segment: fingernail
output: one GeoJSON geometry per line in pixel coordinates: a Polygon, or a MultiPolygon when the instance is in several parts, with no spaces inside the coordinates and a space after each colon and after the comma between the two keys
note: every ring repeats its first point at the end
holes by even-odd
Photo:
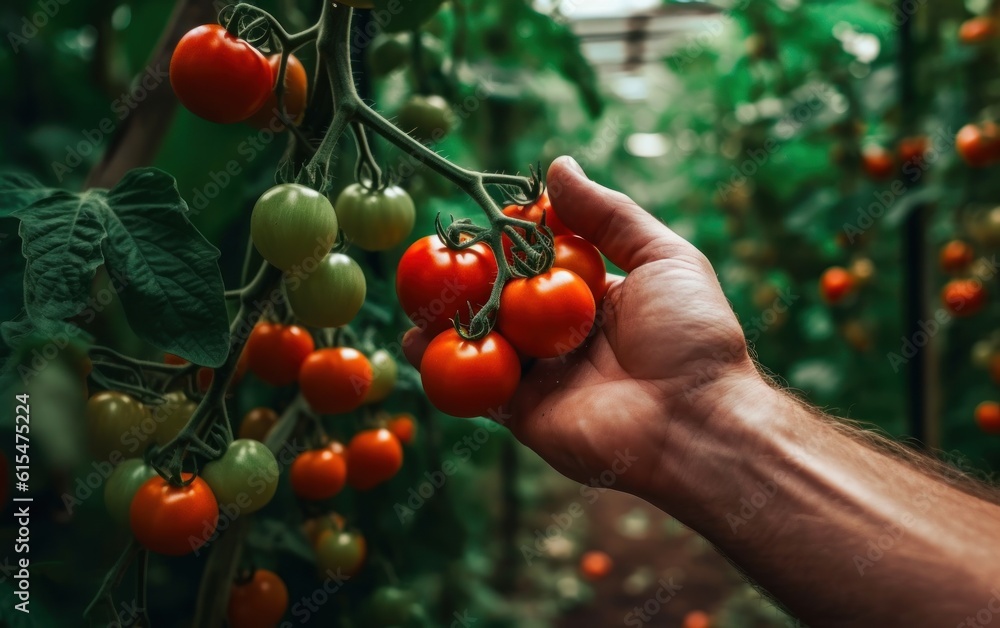
{"type": "Polygon", "coordinates": [[[571,156],[567,156],[565,159],[567,167],[581,175],[586,177],[586,174],[583,169],[577,161],[571,156]]]}

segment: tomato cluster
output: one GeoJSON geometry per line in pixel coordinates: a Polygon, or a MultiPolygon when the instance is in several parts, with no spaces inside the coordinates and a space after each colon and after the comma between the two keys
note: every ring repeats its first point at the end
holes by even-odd
{"type": "MultiPolygon", "coordinates": [[[[172,56],[169,71],[171,85],[180,102],[193,113],[209,121],[225,124],[246,121],[254,126],[279,131],[285,128],[280,120],[276,88],[279,75],[281,55],[274,55],[267,58],[249,43],[234,36],[217,23],[196,27],[184,35],[178,43],[172,56]]],[[[294,55],[289,55],[285,71],[282,103],[288,118],[297,123],[305,110],[308,90],[308,80],[305,68],[294,55]]]]}
{"type": "MultiPolygon", "coordinates": [[[[439,410],[457,417],[483,416],[502,407],[512,397],[520,381],[522,358],[554,358],[572,351],[586,340],[594,323],[597,306],[604,297],[607,275],[603,257],[592,244],[570,232],[562,223],[544,192],[538,201],[524,206],[508,206],[503,210],[507,216],[547,226],[554,236],[554,266],[531,277],[514,276],[502,288],[494,329],[478,339],[469,339],[455,327],[469,325],[473,313],[488,303],[498,274],[497,261],[490,249],[481,242],[464,249],[453,249],[437,235],[419,239],[404,253],[397,269],[396,286],[399,302],[413,323],[431,340],[419,360],[422,384],[429,399],[439,410]]],[[[509,238],[502,236],[503,251],[509,261],[520,255],[509,238]]]]}
{"type": "Polygon", "coordinates": [[[927,162],[930,145],[928,138],[920,135],[901,138],[894,152],[889,148],[875,142],[869,142],[862,147],[861,154],[861,165],[867,176],[871,179],[877,181],[885,181],[898,174],[901,168],[909,164],[924,167],[927,162]]]}

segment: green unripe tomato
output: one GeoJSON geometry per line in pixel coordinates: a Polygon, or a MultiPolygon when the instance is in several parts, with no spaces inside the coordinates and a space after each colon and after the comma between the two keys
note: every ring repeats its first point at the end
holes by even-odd
{"type": "Polygon", "coordinates": [[[249,439],[237,439],[232,442],[222,457],[205,465],[201,475],[214,494],[220,506],[237,507],[241,514],[248,514],[263,508],[273,497],[276,491],[280,472],[275,457],[263,443],[249,439]]]}
{"type": "Polygon", "coordinates": [[[365,399],[365,403],[375,403],[383,400],[390,395],[396,383],[398,375],[398,365],[389,352],[383,349],[374,352],[369,358],[373,374],[373,379],[365,399]]]}
{"type": "Polygon", "coordinates": [[[413,229],[416,217],[415,207],[411,198],[403,189],[397,186],[390,186],[380,191],[371,191],[356,182],[344,189],[338,197],[336,203],[336,210],[340,226],[348,238],[359,247],[368,251],[383,251],[399,245],[409,236],[413,229]]]}
{"type": "Polygon", "coordinates": [[[435,142],[440,140],[448,134],[453,126],[453,115],[447,102],[442,97],[435,95],[426,96],[414,95],[403,105],[398,115],[397,126],[419,140],[425,142],[435,142]]]}
{"type": "Polygon", "coordinates": [[[104,391],[91,396],[87,402],[85,410],[90,446],[96,458],[107,461],[115,452],[123,458],[141,454],[141,451],[130,451],[123,442],[123,436],[139,426],[147,416],[144,406],[131,396],[117,391],[104,391]]]}
{"type": "Polygon", "coordinates": [[[187,397],[182,391],[171,391],[164,395],[165,401],[161,404],[147,407],[149,414],[156,423],[156,427],[153,437],[156,443],[162,446],[174,439],[186,426],[198,407],[197,403],[187,397]]]}
{"type": "Polygon", "coordinates": [[[293,311],[302,323],[316,327],[338,327],[350,323],[360,310],[364,302],[366,294],[366,283],[363,271],[355,261],[346,255],[339,253],[331,253],[321,261],[314,271],[304,276],[287,276],[284,281],[289,303],[293,311]]]}
{"type": "Polygon", "coordinates": [[[321,577],[327,577],[327,572],[348,576],[352,576],[359,572],[366,558],[366,543],[364,537],[354,532],[333,530],[326,530],[320,534],[315,546],[317,557],[317,564],[321,577]]]}
{"type": "Polygon", "coordinates": [[[410,37],[408,32],[394,35],[380,35],[373,42],[368,50],[370,68],[375,75],[380,76],[387,75],[403,67],[409,63],[410,55],[410,37]]]}
{"type": "Polygon", "coordinates": [[[146,481],[157,475],[155,470],[141,459],[136,458],[126,460],[117,466],[106,482],[104,492],[104,500],[106,508],[114,521],[123,526],[128,526],[130,519],[129,511],[134,495],[146,481]]]}
{"type": "Polygon", "coordinates": [[[365,604],[367,624],[373,628],[387,628],[406,625],[412,617],[416,608],[416,599],[412,592],[398,588],[386,586],[375,590],[365,604]]]}
{"type": "Polygon", "coordinates": [[[326,197],[313,189],[297,184],[282,184],[271,188],[262,195],[255,205],[251,217],[251,236],[255,246],[262,256],[271,264],[285,271],[302,266],[308,259],[319,260],[325,256],[335,242],[339,228],[336,213],[326,197]]]}

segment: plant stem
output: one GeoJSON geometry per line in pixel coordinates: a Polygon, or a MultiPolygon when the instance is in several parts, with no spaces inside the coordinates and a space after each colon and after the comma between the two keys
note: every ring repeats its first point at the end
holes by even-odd
{"type": "Polygon", "coordinates": [[[114,590],[118,587],[128,568],[134,559],[142,549],[138,543],[134,538],[130,538],[129,543],[120,555],[113,566],[106,575],[99,590],[83,612],[84,618],[89,614],[95,605],[111,595],[114,590]]]}

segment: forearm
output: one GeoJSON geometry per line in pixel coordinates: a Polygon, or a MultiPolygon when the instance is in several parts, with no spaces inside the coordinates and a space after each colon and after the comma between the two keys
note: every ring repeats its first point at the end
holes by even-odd
{"type": "Polygon", "coordinates": [[[714,407],[704,421],[676,421],[691,432],[677,439],[678,448],[664,456],[662,483],[647,497],[706,537],[750,576],[810,625],[898,625],[959,626],[992,603],[994,616],[1000,607],[1000,507],[957,489],[954,482],[930,470],[882,452],[762,382],[739,377],[713,393],[693,401],[714,407]]]}

